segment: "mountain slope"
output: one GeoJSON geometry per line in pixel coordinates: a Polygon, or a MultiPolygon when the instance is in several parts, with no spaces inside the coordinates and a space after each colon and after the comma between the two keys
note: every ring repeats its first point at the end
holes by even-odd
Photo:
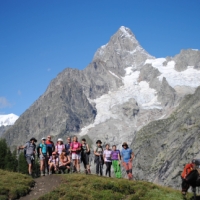
{"type": "Polygon", "coordinates": [[[184,167],[185,163],[190,162],[194,158],[200,158],[200,148],[199,144],[200,138],[200,115],[199,117],[200,109],[200,87],[198,87],[194,95],[187,95],[181,103],[177,108],[176,111],[171,114],[169,118],[152,122],[140,130],[136,135],[132,143],[132,147],[136,155],[134,170],[135,174],[137,174],[137,178],[143,179],[165,185],[168,185],[179,188],[180,186],[180,174],[184,167]]]}

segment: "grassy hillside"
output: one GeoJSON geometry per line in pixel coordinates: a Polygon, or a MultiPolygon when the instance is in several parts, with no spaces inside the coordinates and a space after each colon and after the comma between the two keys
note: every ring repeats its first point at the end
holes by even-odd
{"type": "Polygon", "coordinates": [[[104,177],[100,177],[93,175],[73,174],[63,175],[63,182],[58,188],[47,194],[39,198],[39,200],[64,200],[68,199],[73,200],[71,199],[88,200],[109,200],[111,199],[120,200],[124,199],[129,200],[172,200],[181,200],[182,198],[180,191],[165,187],[162,187],[148,182],[138,181],[130,181],[123,179],[108,178],[104,177]]]}
{"type": "Polygon", "coordinates": [[[13,200],[18,198],[18,197],[26,195],[29,191],[31,186],[33,186],[34,182],[32,178],[28,176],[22,174],[11,172],[0,170],[0,200],[8,200],[6,199],[13,200]]]}

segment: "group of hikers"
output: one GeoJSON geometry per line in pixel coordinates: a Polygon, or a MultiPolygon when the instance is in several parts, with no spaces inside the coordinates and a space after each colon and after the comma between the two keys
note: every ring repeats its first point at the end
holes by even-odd
{"type": "MultiPolygon", "coordinates": [[[[74,173],[80,173],[80,165],[82,161],[84,168],[86,174],[91,174],[90,165],[90,158],[91,150],[89,146],[86,142],[86,138],[83,138],[80,143],[77,136],[73,136],[71,142],[71,137],[66,138],[67,142],[64,144],[63,138],[58,138],[56,145],[51,139],[50,135],[46,138],[42,137],[40,144],[36,146],[37,140],[33,137],[23,146],[19,146],[17,150],[24,149],[24,153],[28,164],[28,172],[32,177],[32,170],[35,157],[37,154],[40,161],[40,172],[41,176],[50,175],[53,173],[69,173],[70,171],[74,173]]],[[[132,162],[134,158],[134,154],[125,141],[122,145],[122,151],[116,149],[116,145],[113,145],[111,150],[109,144],[106,144],[103,148],[101,140],[96,140],[96,147],[92,153],[94,154],[94,162],[96,165],[96,175],[103,176],[103,165],[106,164],[106,170],[105,175],[111,177],[111,164],[113,167],[115,176],[118,178],[122,177],[121,169],[121,165],[124,166],[129,180],[133,179],[132,170],[132,162]]]]}
{"type": "MultiPolygon", "coordinates": [[[[91,174],[89,158],[91,153],[91,150],[84,137],[79,143],[77,138],[79,137],[73,136],[71,142],[71,137],[66,138],[67,142],[64,144],[63,138],[58,138],[56,145],[51,139],[50,135],[46,138],[42,137],[40,145],[36,145],[37,140],[33,137],[23,146],[18,147],[18,149],[24,149],[26,160],[28,164],[28,169],[29,175],[32,175],[32,171],[33,165],[35,158],[36,153],[40,161],[40,168],[41,176],[45,176],[45,173],[50,175],[53,173],[63,173],[67,172],[80,173],[80,165],[82,161],[84,168],[86,174],[91,174]]],[[[125,141],[122,145],[122,151],[116,149],[116,145],[113,145],[111,150],[109,144],[106,144],[103,148],[101,140],[96,140],[96,146],[93,152],[94,156],[94,162],[96,165],[96,175],[103,176],[103,166],[105,163],[106,167],[105,175],[111,177],[111,166],[113,166],[113,170],[116,178],[122,178],[121,166],[123,166],[127,174],[129,180],[133,180],[132,169],[132,162],[134,158],[134,154],[125,141]]],[[[194,194],[196,186],[200,186],[200,178],[199,174],[198,169],[200,165],[200,160],[194,158],[191,163],[186,164],[182,173],[181,172],[182,184],[182,194],[185,195],[188,190],[190,186],[192,186],[194,194]]]]}

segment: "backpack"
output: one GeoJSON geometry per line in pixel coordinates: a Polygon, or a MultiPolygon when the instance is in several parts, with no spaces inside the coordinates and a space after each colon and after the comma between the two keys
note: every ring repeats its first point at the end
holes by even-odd
{"type": "MultiPolygon", "coordinates": [[[[25,147],[24,150],[24,157],[26,157],[27,147],[29,148],[31,143],[32,142],[28,141],[25,143],[29,145],[25,147]]],[[[35,147],[35,144],[34,145],[35,147]]]]}
{"type": "MultiPolygon", "coordinates": [[[[90,155],[90,148],[89,151],[85,153],[85,154],[90,155]]],[[[84,154],[83,150],[82,146],[81,149],[81,154],[84,154]]],[[[87,149],[87,144],[89,148],[89,145],[86,143],[85,145],[87,149]]]]}
{"type": "Polygon", "coordinates": [[[40,155],[40,147],[41,149],[40,144],[38,144],[36,148],[37,155],[38,159],[40,155]]]}

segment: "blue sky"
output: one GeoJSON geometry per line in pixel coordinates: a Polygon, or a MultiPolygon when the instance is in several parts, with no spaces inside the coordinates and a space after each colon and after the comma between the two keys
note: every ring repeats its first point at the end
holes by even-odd
{"type": "Polygon", "coordinates": [[[200,49],[200,0],[195,0],[191,1],[185,0],[124,0],[67,0],[63,1],[47,0],[23,0],[5,0],[7,1],[0,0],[0,87],[0,114],[7,114],[12,113],[20,115],[41,95],[43,94],[51,80],[57,76],[57,74],[67,67],[82,69],[86,67],[91,61],[96,50],[101,46],[107,43],[112,35],[123,25],[130,28],[144,49],[154,56],[159,57],[173,56],[179,53],[181,49],[193,48],[194,49],[200,49]]]}

